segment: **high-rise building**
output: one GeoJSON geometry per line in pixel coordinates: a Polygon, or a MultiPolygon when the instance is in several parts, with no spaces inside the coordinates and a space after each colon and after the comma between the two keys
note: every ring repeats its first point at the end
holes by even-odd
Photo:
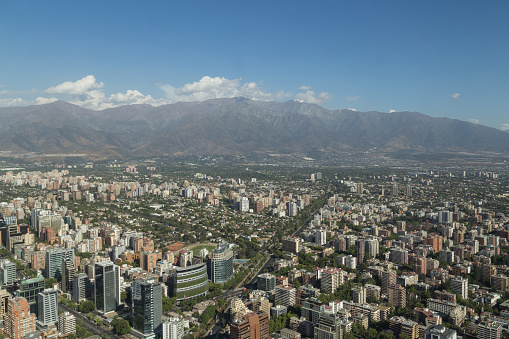
{"type": "Polygon", "coordinates": [[[268,273],[264,273],[257,276],[257,288],[258,290],[267,291],[272,291],[275,289],[276,283],[276,277],[272,274],[268,273]]]}
{"type": "Polygon", "coordinates": [[[366,288],[362,286],[356,286],[351,290],[352,294],[352,301],[355,303],[361,304],[365,304],[367,295],[366,288]]]}
{"type": "Polygon", "coordinates": [[[396,284],[397,279],[397,275],[396,271],[390,270],[386,270],[382,271],[382,293],[388,293],[389,287],[390,285],[395,284],[396,284]]]}
{"type": "Polygon", "coordinates": [[[451,289],[457,294],[461,295],[464,300],[468,299],[468,279],[458,276],[456,277],[451,279],[451,289]]]}
{"type": "Polygon", "coordinates": [[[61,281],[62,273],[62,263],[66,260],[72,261],[73,266],[75,263],[74,253],[74,248],[55,248],[46,252],[46,261],[45,278],[55,278],[61,281]]]}
{"type": "Polygon", "coordinates": [[[264,312],[258,312],[256,313],[249,313],[245,315],[243,319],[235,319],[230,325],[230,339],[269,339],[269,315],[264,312]]]}
{"type": "Polygon", "coordinates": [[[397,308],[402,308],[406,307],[406,289],[400,285],[398,284],[393,284],[389,286],[388,293],[388,304],[397,308]]]}
{"type": "Polygon", "coordinates": [[[305,319],[315,324],[319,321],[320,316],[325,312],[325,306],[322,302],[315,298],[308,298],[302,301],[302,307],[301,311],[302,317],[307,318],[305,319]]]}
{"type": "Polygon", "coordinates": [[[275,302],[277,305],[281,305],[289,307],[295,305],[296,301],[296,296],[297,292],[295,288],[294,287],[286,286],[276,286],[275,291],[275,302]]]}
{"type": "Polygon", "coordinates": [[[314,332],[314,339],[339,339],[343,338],[343,335],[341,325],[342,322],[340,316],[336,313],[325,312],[321,314],[319,319],[315,327],[314,332]]]}
{"type": "Polygon", "coordinates": [[[62,276],[61,285],[62,291],[66,293],[71,292],[72,288],[73,276],[75,275],[76,271],[74,263],[72,260],[67,259],[63,261],[62,262],[62,267],[61,272],[62,276]]]}
{"type": "Polygon", "coordinates": [[[120,303],[120,267],[110,262],[103,262],[95,263],[95,269],[94,300],[98,311],[102,313],[107,313],[115,310],[120,303]]]}
{"type": "Polygon", "coordinates": [[[455,330],[447,328],[443,325],[439,324],[435,325],[432,325],[427,328],[424,333],[424,339],[457,339],[457,333],[455,330]]]}
{"type": "Polygon", "coordinates": [[[8,302],[12,297],[10,293],[6,290],[2,289],[0,289],[0,319],[4,319],[3,318],[7,313],[7,308],[8,302]]]}
{"type": "Polygon", "coordinates": [[[370,255],[371,258],[375,258],[379,253],[379,243],[378,239],[374,238],[368,238],[366,239],[365,240],[365,249],[366,253],[370,255]]]}
{"type": "Polygon", "coordinates": [[[358,264],[362,264],[364,262],[365,254],[365,240],[364,238],[360,238],[355,241],[355,246],[356,256],[358,264]]]}
{"type": "Polygon", "coordinates": [[[46,328],[53,325],[56,325],[58,321],[58,300],[57,291],[54,289],[45,289],[37,295],[37,325],[41,328],[46,328]]]}
{"type": "Polygon", "coordinates": [[[152,253],[148,252],[142,252],[140,255],[140,267],[144,270],[148,272],[152,272],[153,270],[157,265],[158,253],[156,252],[152,253]]]}
{"type": "Polygon", "coordinates": [[[62,336],[68,337],[71,334],[76,333],[76,319],[74,315],[68,312],[64,312],[59,315],[58,320],[58,329],[62,336]]]}
{"type": "Polygon", "coordinates": [[[172,317],[166,320],[166,321],[162,323],[163,335],[162,339],[183,339],[184,337],[184,321],[182,318],[172,317]]]}
{"type": "Polygon", "coordinates": [[[23,278],[20,283],[19,289],[15,292],[16,296],[22,297],[26,299],[30,307],[30,312],[36,315],[37,309],[37,303],[36,298],[38,294],[44,290],[45,286],[45,281],[43,276],[39,275],[38,277],[30,279],[23,278]]]}
{"type": "Polygon", "coordinates": [[[478,336],[476,336],[480,339],[500,339],[502,334],[502,326],[500,323],[496,323],[491,321],[482,321],[478,326],[477,330],[478,336]]]}
{"type": "Polygon", "coordinates": [[[214,249],[211,255],[209,263],[209,272],[210,280],[214,283],[222,283],[226,282],[232,278],[233,274],[233,253],[230,248],[229,244],[226,242],[222,242],[214,249]]]}
{"type": "MultiPolygon", "coordinates": [[[[259,295],[258,294],[253,301],[253,306],[252,308],[254,312],[257,312],[262,311],[270,315],[271,305],[271,304],[267,298],[259,295]]],[[[285,307],[287,306],[282,306],[285,307]]]]}
{"type": "Polygon", "coordinates": [[[36,330],[36,315],[31,313],[30,312],[30,307],[26,299],[22,297],[16,297],[9,300],[7,314],[5,324],[5,333],[9,338],[14,339],[22,339],[26,335],[36,330]]]}
{"type": "Polygon", "coordinates": [[[389,261],[393,262],[394,263],[408,264],[408,262],[409,254],[407,250],[399,248],[395,248],[390,250],[389,261]]]}
{"type": "Polygon", "coordinates": [[[298,254],[300,250],[300,243],[298,238],[291,237],[287,236],[286,236],[282,238],[282,251],[298,254]]]}
{"type": "Polygon", "coordinates": [[[198,264],[185,267],[176,267],[170,271],[170,276],[167,281],[168,287],[168,292],[171,297],[175,297],[178,301],[198,297],[207,293],[208,287],[207,264],[205,263],[198,264]]]}
{"type": "Polygon", "coordinates": [[[79,303],[83,300],[91,299],[92,295],[92,285],[89,278],[87,274],[82,273],[73,275],[73,280],[71,294],[72,299],[75,303],[79,303]]]}
{"type": "Polygon", "coordinates": [[[326,234],[327,236],[326,230],[321,229],[315,231],[315,243],[320,246],[322,246],[326,244],[327,242],[326,234]]]}
{"type": "Polygon", "coordinates": [[[133,282],[133,290],[138,287],[140,293],[133,294],[134,325],[136,330],[137,330],[146,336],[150,334],[156,334],[162,332],[162,288],[161,284],[153,280],[147,279],[142,279],[137,281],[133,282]]]}
{"type": "Polygon", "coordinates": [[[395,316],[389,319],[389,327],[396,336],[403,334],[407,336],[411,339],[417,339],[419,336],[419,327],[417,322],[412,321],[400,316],[395,316]]]}
{"type": "Polygon", "coordinates": [[[3,286],[8,286],[13,285],[16,280],[16,266],[14,263],[7,259],[4,259],[0,260],[0,285],[3,286]]]}

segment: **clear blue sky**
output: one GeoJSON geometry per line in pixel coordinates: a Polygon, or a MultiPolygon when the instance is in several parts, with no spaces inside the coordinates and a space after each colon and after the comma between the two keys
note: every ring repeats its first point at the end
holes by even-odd
{"type": "Polygon", "coordinates": [[[0,106],[25,105],[60,99],[96,109],[131,103],[163,104],[171,102],[243,95],[260,100],[301,100],[318,103],[330,109],[353,108],[362,111],[410,110],[427,114],[474,121],[497,128],[509,127],[509,1],[392,1],[388,0],[364,1],[273,1],[38,1],[32,1],[1,1],[0,6],[0,106]]]}

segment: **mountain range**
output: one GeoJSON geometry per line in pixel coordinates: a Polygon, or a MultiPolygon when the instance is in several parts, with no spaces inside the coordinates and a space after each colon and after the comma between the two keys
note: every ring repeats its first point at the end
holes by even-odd
{"type": "Polygon", "coordinates": [[[481,125],[448,118],[437,118],[414,112],[359,112],[351,110],[329,110],[320,106],[295,101],[281,102],[264,102],[241,98],[233,98],[193,102],[178,103],[156,107],[148,105],[131,105],[99,111],[90,110],[62,101],[36,106],[0,108],[0,151],[51,153],[75,153],[98,154],[109,157],[138,157],[167,156],[180,154],[243,155],[249,154],[300,153],[312,156],[318,152],[345,153],[374,151],[388,154],[405,151],[425,153],[464,152],[480,154],[485,153],[509,154],[509,133],[481,125]]]}

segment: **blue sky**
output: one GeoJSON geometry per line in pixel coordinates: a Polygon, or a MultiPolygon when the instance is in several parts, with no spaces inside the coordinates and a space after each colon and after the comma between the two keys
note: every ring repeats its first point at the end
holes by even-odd
{"type": "Polygon", "coordinates": [[[4,1],[0,3],[0,106],[39,104],[59,99],[96,109],[134,103],[163,104],[179,101],[203,100],[218,97],[246,96],[258,100],[300,100],[318,104],[331,109],[352,108],[361,111],[416,111],[430,115],[467,120],[498,128],[509,129],[509,20],[509,1],[313,1],[104,1],[4,1]]]}

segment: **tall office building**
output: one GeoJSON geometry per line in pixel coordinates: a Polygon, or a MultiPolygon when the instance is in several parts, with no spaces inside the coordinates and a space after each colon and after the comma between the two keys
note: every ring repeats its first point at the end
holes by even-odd
{"type": "Polygon", "coordinates": [[[164,322],[162,324],[163,331],[163,335],[162,339],[183,339],[184,337],[184,321],[182,318],[172,317],[170,318],[169,318],[164,322]]]}
{"type": "Polygon", "coordinates": [[[162,285],[150,279],[142,279],[133,283],[133,289],[138,288],[140,293],[133,294],[134,325],[136,330],[140,331],[145,336],[152,334],[156,334],[162,331],[162,285]],[[138,285],[135,288],[134,285],[138,285]]]}
{"type": "Polygon", "coordinates": [[[16,296],[25,298],[29,304],[31,313],[36,314],[37,310],[37,302],[36,298],[38,294],[44,290],[45,286],[45,281],[43,276],[39,275],[38,277],[30,279],[23,278],[20,283],[19,289],[15,292],[16,296]]]}
{"type": "Polygon", "coordinates": [[[95,264],[95,287],[94,300],[98,311],[102,313],[107,313],[115,310],[120,303],[120,267],[111,262],[100,262],[95,264]]]}
{"type": "Polygon", "coordinates": [[[398,196],[399,194],[399,190],[398,183],[394,182],[396,183],[393,183],[392,191],[392,195],[394,196],[398,196]]]}
{"type": "Polygon", "coordinates": [[[7,314],[5,324],[5,333],[9,338],[14,339],[22,339],[26,335],[36,330],[36,316],[37,315],[30,313],[30,307],[26,299],[22,297],[16,297],[9,300],[7,314]]]}
{"type": "Polygon", "coordinates": [[[83,300],[91,299],[92,295],[92,285],[89,278],[87,274],[81,273],[73,275],[73,280],[72,284],[71,295],[72,300],[76,303],[80,303],[83,300]]]}
{"type": "Polygon", "coordinates": [[[62,276],[62,263],[66,260],[72,261],[73,266],[75,263],[74,248],[55,248],[46,252],[46,261],[45,278],[55,278],[60,280],[62,276]]]}
{"type": "Polygon", "coordinates": [[[222,283],[226,282],[232,278],[233,274],[233,253],[230,248],[229,244],[226,242],[221,242],[213,251],[210,258],[209,265],[209,272],[210,280],[214,283],[222,283]]]}
{"type": "Polygon", "coordinates": [[[264,312],[258,312],[256,313],[249,313],[244,316],[244,319],[235,319],[230,325],[230,339],[269,339],[269,315],[264,312]]]}
{"type": "Polygon", "coordinates": [[[62,291],[66,293],[71,292],[72,288],[73,276],[75,275],[76,271],[73,260],[65,259],[67,260],[62,261],[62,267],[61,272],[62,276],[61,285],[62,291]]]}
{"type": "Polygon", "coordinates": [[[257,276],[257,288],[258,290],[267,291],[272,291],[275,289],[276,283],[276,277],[272,274],[268,273],[264,273],[257,276]]]}
{"type": "Polygon", "coordinates": [[[45,289],[37,295],[37,325],[41,328],[46,328],[53,325],[57,324],[58,320],[58,300],[57,291],[54,289],[45,289]]]}
{"type": "Polygon", "coordinates": [[[197,264],[185,267],[176,267],[170,271],[170,278],[167,280],[169,296],[176,297],[178,301],[198,297],[207,293],[208,287],[207,267],[206,263],[197,264]]]}

